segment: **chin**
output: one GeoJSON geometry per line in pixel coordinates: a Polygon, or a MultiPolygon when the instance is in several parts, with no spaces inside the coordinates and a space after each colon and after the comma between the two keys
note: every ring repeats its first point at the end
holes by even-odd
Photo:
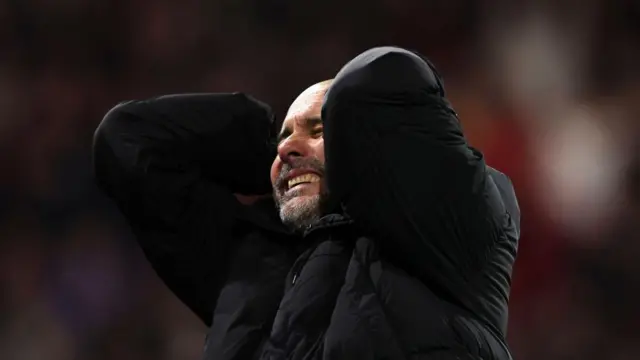
{"type": "Polygon", "coordinates": [[[302,231],[319,219],[320,215],[320,200],[321,196],[318,194],[313,195],[300,195],[288,200],[280,205],[279,211],[282,222],[293,230],[296,231],[302,231]]]}

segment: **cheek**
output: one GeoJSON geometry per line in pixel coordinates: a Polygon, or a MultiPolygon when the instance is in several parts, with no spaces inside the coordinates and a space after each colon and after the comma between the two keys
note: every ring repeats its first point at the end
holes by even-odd
{"type": "Polygon", "coordinates": [[[270,177],[272,186],[274,185],[280,171],[282,163],[278,156],[277,156],[272,164],[270,172],[270,177]]]}
{"type": "Polygon", "coordinates": [[[324,145],[324,141],[322,138],[317,140],[317,142],[313,145],[314,153],[315,157],[318,158],[324,165],[325,160],[324,145]]]}

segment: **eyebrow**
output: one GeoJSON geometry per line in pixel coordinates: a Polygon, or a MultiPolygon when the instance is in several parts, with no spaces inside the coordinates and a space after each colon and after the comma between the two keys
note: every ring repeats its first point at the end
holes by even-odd
{"type": "MultiPolygon", "coordinates": [[[[322,119],[318,117],[306,117],[299,119],[293,121],[295,122],[299,122],[302,127],[307,128],[312,128],[319,125],[322,125],[322,119]]],[[[291,126],[286,126],[288,127],[283,128],[277,138],[277,144],[284,140],[292,134],[291,126]]]]}

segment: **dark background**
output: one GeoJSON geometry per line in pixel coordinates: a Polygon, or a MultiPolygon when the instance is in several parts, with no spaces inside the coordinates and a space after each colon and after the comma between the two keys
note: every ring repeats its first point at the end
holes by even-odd
{"type": "Polygon", "coordinates": [[[640,357],[640,242],[640,129],[638,118],[640,111],[640,2],[632,0],[565,0],[533,1],[481,0],[304,0],[223,0],[209,1],[123,0],[101,1],[71,0],[1,0],[0,13],[0,360],[128,360],[199,359],[205,331],[193,315],[174,298],[154,275],[113,205],[98,193],[91,179],[90,146],[94,129],[108,109],[120,101],[180,92],[245,91],[271,104],[281,120],[294,96],[311,84],[331,77],[345,62],[370,46],[392,44],[414,48],[432,59],[444,77],[449,97],[460,114],[470,141],[485,152],[488,162],[512,177],[520,199],[523,226],[520,253],[515,272],[508,339],[517,359],[636,359],[640,357]]]}

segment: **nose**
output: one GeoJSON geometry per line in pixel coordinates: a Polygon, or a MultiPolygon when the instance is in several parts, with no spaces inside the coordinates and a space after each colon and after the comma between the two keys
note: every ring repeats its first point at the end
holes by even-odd
{"type": "Polygon", "coordinates": [[[302,158],[310,156],[311,149],[309,143],[303,137],[297,136],[291,136],[285,140],[280,143],[278,147],[278,156],[283,163],[289,163],[293,160],[297,158],[302,158]]]}

